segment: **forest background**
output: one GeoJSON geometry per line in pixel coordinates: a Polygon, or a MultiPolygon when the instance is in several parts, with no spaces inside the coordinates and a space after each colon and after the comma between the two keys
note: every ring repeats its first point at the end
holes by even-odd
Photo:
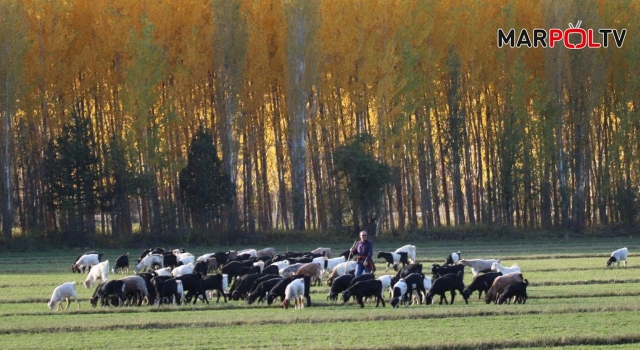
{"type": "Polygon", "coordinates": [[[211,243],[244,240],[267,235],[349,237],[362,228],[383,236],[411,232],[428,236],[431,232],[513,232],[521,229],[585,231],[633,226],[638,217],[640,129],[640,70],[639,1],[501,1],[335,0],[90,1],[0,0],[0,215],[3,245],[18,242],[70,242],[75,245],[114,244],[149,239],[211,243]],[[570,50],[561,45],[551,48],[497,48],[497,30],[567,28],[581,20],[583,28],[628,30],[622,47],[570,50]]]}

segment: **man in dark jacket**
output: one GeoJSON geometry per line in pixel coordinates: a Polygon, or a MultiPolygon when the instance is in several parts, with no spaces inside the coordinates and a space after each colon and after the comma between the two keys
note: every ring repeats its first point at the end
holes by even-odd
{"type": "Polygon", "coordinates": [[[355,255],[357,264],[356,267],[355,274],[356,278],[364,273],[372,273],[372,271],[375,271],[374,263],[372,259],[373,249],[373,245],[368,239],[368,233],[365,231],[361,231],[359,235],[360,235],[360,241],[356,241],[351,249],[352,255],[355,255]]]}

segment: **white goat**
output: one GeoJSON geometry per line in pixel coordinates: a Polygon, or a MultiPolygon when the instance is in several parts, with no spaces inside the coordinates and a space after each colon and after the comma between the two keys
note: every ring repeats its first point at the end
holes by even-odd
{"type": "Polygon", "coordinates": [[[144,257],[136,266],[134,270],[136,274],[146,270],[151,270],[154,265],[158,265],[162,268],[164,268],[164,256],[157,254],[149,254],[144,257]]]}
{"type": "Polygon", "coordinates": [[[290,305],[293,299],[295,304],[295,309],[300,309],[304,308],[304,278],[294,280],[286,287],[285,292],[285,297],[282,304],[286,310],[290,305]]]}
{"type": "Polygon", "coordinates": [[[69,307],[72,296],[74,298],[78,306],[78,310],[80,310],[80,306],[75,287],[76,282],[66,282],[55,288],[48,304],[49,310],[53,311],[57,303],[57,310],[58,312],[61,308],[66,311],[69,307]],[[67,302],[66,307],[63,307],[62,304],[65,299],[67,302]]]}
{"type": "Polygon", "coordinates": [[[244,254],[248,254],[253,258],[257,258],[257,250],[255,249],[247,249],[237,252],[238,257],[239,256],[244,254]]]}
{"type": "Polygon", "coordinates": [[[462,259],[457,263],[464,266],[470,267],[474,278],[481,272],[491,272],[493,263],[498,262],[499,264],[500,260],[498,259],[462,259]]]}
{"type": "Polygon", "coordinates": [[[381,281],[382,285],[382,294],[384,295],[385,290],[389,290],[389,294],[391,295],[393,291],[391,287],[392,287],[392,283],[393,281],[394,275],[383,275],[377,278],[377,279],[381,281]]]}
{"type": "Polygon", "coordinates": [[[85,254],[87,255],[82,255],[73,265],[74,269],[78,269],[79,270],[86,266],[87,269],[87,273],[91,267],[100,263],[98,254],[85,254]]]}
{"type": "Polygon", "coordinates": [[[325,270],[325,272],[329,272],[331,271],[338,265],[345,262],[346,260],[347,259],[343,256],[339,256],[339,257],[328,259],[326,261],[326,265],[324,266],[325,270]]]}
{"type": "Polygon", "coordinates": [[[164,268],[158,269],[154,271],[155,274],[159,276],[172,276],[171,273],[172,270],[171,267],[166,267],[164,268]]]}
{"type": "Polygon", "coordinates": [[[416,260],[416,247],[413,245],[406,245],[404,246],[399,248],[394,251],[395,253],[402,252],[406,252],[407,254],[407,258],[412,261],[410,262],[415,264],[416,260]]]}
{"type": "Polygon", "coordinates": [[[511,273],[521,273],[521,270],[517,263],[514,264],[510,267],[505,267],[500,263],[495,261],[492,265],[491,270],[496,272],[500,272],[504,275],[511,273]]]}
{"type": "Polygon", "coordinates": [[[171,271],[171,275],[174,277],[179,277],[188,274],[192,274],[194,269],[194,263],[190,263],[186,265],[182,265],[175,268],[171,271]]]}
{"type": "Polygon", "coordinates": [[[274,262],[270,265],[274,265],[278,267],[278,270],[281,270],[289,266],[289,261],[287,260],[282,261],[274,262]]]}
{"type": "Polygon", "coordinates": [[[100,280],[104,282],[108,281],[109,277],[109,260],[106,260],[94,266],[91,269],[84,282],[84,286],[88,289],[90,288],[92,284],[100,280]]]}
{"type": "Polygon", "coordinates": [[[194,264],[195,262],[195,257],[190,253],[187,252],[183,253],[174,254],[176,253],[173,254],[176,255],[176,260],[184,265],[191,264],[189,263],[194,264]]]}
{"type": "MultiPolygon", "coordinates": [[[[425,275],[423,280],[423,284],[425,289],[425,291],[429,291],[431,288],[432,284],[432,280],[430,276],[425,275]]],[[[418,304],[419,299],[417,295],[418,291],[414,290],[412,304],[418,304]]],[[[426,295],[422,295],[423,299],[426,303],[426,295]]]]}
{"type": "Polygon", "coordinates": [[[607,262],[607,266],[610,266],[617,262],[619,268],[621,260],[622,261],[624,261],[624,267],[627,267],[627,265],[628,249],[625,247],[617,250],[613,252],[612,253],[608,261],[607,262]]]}

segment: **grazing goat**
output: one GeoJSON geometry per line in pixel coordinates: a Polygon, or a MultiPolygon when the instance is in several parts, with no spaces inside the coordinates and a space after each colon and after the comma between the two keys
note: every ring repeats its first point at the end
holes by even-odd
{"type": "Polygon", "coordinates": [[[342,256],[338,256],[340,257],[333,258],[329,258],[325,260],[324,270],[329,272],[333,270],[336,266],[346,261],[346,258],[342,256]]]}
{"type": "Polygon", "coordinates": [[[344,291],[342,293],[343,302],[347,303],[351,296],[354,296],[361,308],[364,308],[364,297],[376,297],[376,308],[381,301],[384,308],[385,304],[382,294],[382,282],[376,279],[370,279],[372,280],[361,281],[356,283],[352,285],[344,291]]]}
{"type": "Polygon", "coordinates": [[[625,247],[617,250],[613,252],[607,262],[607,266],[610,266],[617,262],[619,268],[621,260],[622,261],[624,261],[624,267],[627,267],[627,265],[628,249],[625,247]]]}
{"type": "Polygon", "coordinates": [[[258,303],[262,302],[269,292],[276,284],[282,280],[282,277],[276,276],[277,277],[272,277],[259,283],[247,297],[248,304],[252,304],[256,299],[258,303]]]}
{"type": "Polygon", "coordinates": [[[178,266],[171,271],[171,276],[175,277],[179,277],[187,274],[191,274],[194,273],[194,267],[193,263],[189,263],[189,264],[178,266]]]}
{"type": "Polygon", "coordinates": [[[423,268],[422,264],[417,263],[413,263],[406,266],[399,270],[396,274],[394,278],[395,282],[413,273],[417,273],[421,274],[423,272],[423,268]]]}
{"type": "Polygon", "coordinates": [[[459,250],[458,252],[454,252],[448,255],[443,265],[452,265],[456,264],[460,261],[461,257],[461,254],[459,250]]]}
{"type": "Polygon", "coordinates": [[[460,272],[456,274],[448,274],[434,280],[430,289],[426,297],[426,304],[430,306],[433,302],[433,297],[439,294],[440,298],[440,304],[441,306],[443,299],[447,305],[448,304],[445,293],[450,290],[451,298],[451,303],[453,306],[456,293],[454,292],[457,290],[459,291],[465,301],[466,304],[468,304],[468,299],[463,292],[464,286],[462,279],[462,273],[460,272]]]}
{"type": "Polygon", "coordinates": [[[84,282],[84,286],[88,289],[92,286],[92,284],[98,280],[105,282],[109,279],[109,260],[105,260],[105,261],[93,266],[92,267],[84,282]]]}
{"type": "Polygon", "coordinates": [[[441,277],[448,274],[456,274],[460,273],[463,274],[464,272],[464,266],[462,265],[454,265],[442,266],[437,264],[433,264],[431,269],[432,275],[434,279],[441,277]]]}
{"type": "Polygon", "coordinates": [[[285,289],[285,296],[282,302],[282,306],[287,310],[290,305],[293,299],[295,304],[295,309],[300,309],[304,308],[304,297],[305,287],[303,278],[298,278],[289,283],[285,289]]]}
{"type": "Polygon", "coordinates": [[[390,302],[393,308],[399,307],[399,304],[406,304],[406,296],[409,289],[408,285],[404,279],[400,279],[400,280],[396,282],[393,286],[391,293],[391,298],[390,302]]]}
{"type": "Polygon", "coordinates": [[[217,293],[217,298],[216,303],[218,303],[221,296],[224,298],[224,302],[227,303],[227,298],[225,284],[227,284],[225,275],[219,274],[209,276],[202,278],[202,284],[205,291],[210,291],[209,295],[209,299],[213,299],[213,291],[215,290],[217,293]]]}
{"type": "Polygon", "coordinates": [[[148,271],[152,270],[154,266],[158,265],[160,268],[164,268],[164,259],[163,255],[157,254],[149,254],[144,257],[134,268],[134,272],[137,274],[143,271],[148,271]]]}
{"type": "Polygon", "coordinates": [[[405,252],[408,254],[407,257],[410,261],[412,263],[416,263],[416,247],[413,245],[406,245],[404,246],[399,248],[394,251],[396,253],[405,252]]]}
{"type": "Polygon", "coordinates": [[[505,301],[509,303],[511,302],[511,299],[514,299],[514,304],[516,303],[525,304],[528,297],[526,289],[528,285],[528,280],[525,278],[523,282],[519,282],[509,285],[499,297],[497,303],[502,305],[505,301]]]}
{"type": "Polygon", "coordinates": [[[152,282],[157,292],[156,305],[161,305],[166,300],[170,300],[171,303],[180,305],[184,297],[184,289],[181,281],[174,278],[163,279],[167,277],[163,277],[157,276],[152,279],[152,282]]]}
{"type": "Polygon", "coordinates": [[[329,287],[332,283],[334,279],[340,276],[352,272],[350,271],[355,271],[356,263],[355,261],[346,261],[346,262],[338,264],[331,272],[328,277],[326,282],[329,287]]]}
{"type": "MultiPolygon", "coordinates": [[[[273,288],[269,292],[267,296],[267,304],[271,305],[275,299],[279,297],[284,301],[285,295],[286,286],[294,280],[298,279],[303,276],[298,276],[294,275],[283,279],[275,284],[273,288]]],[[[307,300],[307,306],[311,306],[310,291],[310,277],[304,275],[305,291],[305,296],[307,300]]]]}
{"type": "Polygon", "coordinates": [[[88,251],[83,254],[79,255],[78,255],[74,261],[74,265],[73,263],[71,268],[73,273],[84,273],[86,269],[87,273],[89,268],[91,267],[87,265],[81,265],[77,266],[76,264],[83,256],[88,255],[94,254],[98,255],[98,262],[100,262],[102,255],[96,251],[88,251]]]}
{"type": "Polygon", "coordinates": [[[392,253],[387,252],[379,251],[376,258],[383,258],[387,263],[385,271],[388,271],[389,267],[393,266],[394,271],[398,271],[398,263],[402,263],[404,268],[408,263],[408,255],[406,252],[392,253]]]}
{"type": "Polygon", "coordinates": [[[172,278],[178,281],[181,281],[183,290],[185,293],[185,299],[187,303],[190,301],[192,296],[194,297],[193,304],[195,304],[198,298],[209,304],[205,289],[202,283],[202,276],[197,274],[186,274],[176,277],[172,278]]]}
{"type": "Polygon", "coordinates": [[[392,288],[394,281],[394,275],[384,275],[377,278],[379,280],[382,282],[383,290],[383,296],[385,290],[389,290],[391,295],[392,293],[392,288]]]}
{"type": "Polygon", "coordinates": [[[467,266],[471,267],[473,278],[474,278],[480,273],[491,272],[492,264],[496,262],[500,263],[500,259],[461,259],[459,262],[460,265],[467,266]]]}
{"type": "Polygon", "coordinates": [[[76,272],[85,271],[83,270],[89,271],[89,270],[92,266],[96,265],[101,262],[100,261],[99,254],[92,254],[94,253],[90,254],[83,255],[79,258],[76,261],[72,266],[72,271],[76,272]]]}
{"type": "Polygon", "coordinates": [[[53,311],[57,303],[57,311],[60,311],[60,309],[67,310],[73,297],[78,306],[78,310],[80,310],[80,303],[79,303],[75,287],[76,283],[74,282],[66,282],[55,288],[48,304],[49,310],[53,311]],[[67,302],[66,307],[63,307],[62,304],[65,299],[67,302]]]}
{"type": "Polygon", "coordinates": [[[344,274],[346,275],[339,276],[335,279],[331,285],[330,291],[327,297],[327,300],[337,301],[338,295],[348,288],[351,284],[351,282],[354,278],[354,275],[350,274],[344,274]]]}
{"type": "Polygon", "coordinates": [[[146,282],[144,278],[136,275],[137,276],[128,276],[121,279],[124,283],[125,287],[124,293],[128,300],[133,299],[130,297],[135,297],[137,306],[141,305],[144,298],[149,299],[149,294],[146,282]]]}
{"type": "Polygon", "coordinates": [[[470,285],[466,287],[463,293],[468,299],[474,291],[478,291],[478,299],[480,299],[483,292],[486,294],[490,288],[494,281],[496,277],[502,276],[502,272],[489,272],[482,275],[479,275],[475,277],[470,285]]]}
{"type": "Polygon", "coordinates": [[[504,275],[511,273],[521,273],[521,270],[517,263],[515,263],[510,267],[504,267],[501,263],[497,262],[493,262],[491,270],[495,272],[500,272],[504,275]]]}
{"type": "Polygon", "coordinates": [[[129,252],[118,257],[115,261],[115,263],[112,269],[113,274],[115,274],[117,269],[121,269],[120,270],[121,273],[128,274],[129,272],[129,252]]]}
{"type": "Polygon", "coordinates": [[[123,305],[125,300],[125,283],[121,280],[109,280],[111,281],[104,282],[99,285],[94,292],[93,296],[90,298],[90,302],[93,307],[97,306],[99,300],[101,304],[101,307],[110,304],[111,297],[116,296],[118,299],[118,305],[123,305]]]}
{"type": "Polygon", "coordinates": [[[257,251],[256,254],[257,258],[268,257],[268,258],[272,258],[276,255],[276,251],[275,248],[271,247],[267,247],[257,251]]]}
{"type": "Polygon", "coordinates": [[[520,273],[513,273],[509,274],[506,274],[502,276],[496,277],[488,292],[485,295],[485,301],[487,305],[492,302],[496,302],[500,294],[502,294],[509,285],[514,284],[519,282],[523,282],[523,275],[520,273]]]}
{"type": "Polygon", "coordinates": [[[301,267],[305,265],[304,263],[295,263],[289,265],[283,269],[279,271],[279,275],[286,278],[291,276],[295,274],[301,267]]]}
{"type": "Polygon", "coordinates": [[[312,254],[321,254],[319,255],[326,257],[324,258],[331,259],[333,256],[333,252],[331,248],[324,248],[320,247],[315,249],[310,252],[312,254]]]}
{"type": "Polygon", "coordinates": [[[314,285],[321,285],[321,278],[323,270],[320,264],[313,262],[306,264],[302,266],[296,271],[296,275],[308,276],[311,277],[311,280],[314,285]]]}

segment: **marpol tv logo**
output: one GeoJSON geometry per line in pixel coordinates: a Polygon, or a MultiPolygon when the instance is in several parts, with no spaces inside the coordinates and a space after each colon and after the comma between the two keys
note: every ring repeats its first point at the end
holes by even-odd
{"type": "Polygon", "coordinates": [[[569,28],[562,30],[557,28],[545,29],[535,28],[531,34],[524,27],[516,36],[516,30],[512,28],[507,33],[500,27],[497,32],[497,43],[499,48],[506,46],[518,48],[524,47],[531,48],[553,48],[557,45],[563,45],[569,49],[600,48],[606,48],[613,44],[620,48],[622,47],[627,33],[626,29],[621,30],[608,28],[596,29],[588,29],[580,28],[582,21],[578,21],[575,27],[569,22],[569,28]]]}

